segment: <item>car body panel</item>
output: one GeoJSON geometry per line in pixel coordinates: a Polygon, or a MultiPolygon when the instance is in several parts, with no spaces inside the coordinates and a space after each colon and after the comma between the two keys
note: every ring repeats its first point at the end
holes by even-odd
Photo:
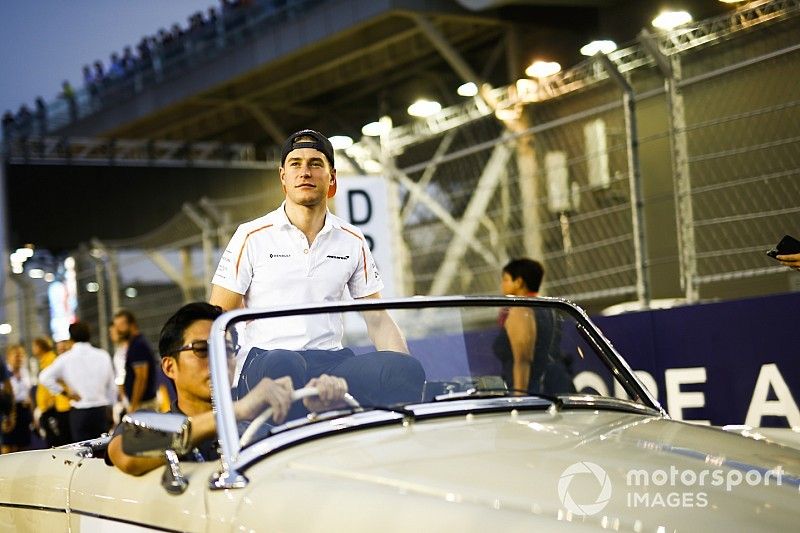
{"type": "MultiPolygon", "coordinates": [[[[317,530],[367,527],[370,513],[379,513],[390,530],[406,530],[426,524],[450,524],[472,532],[495,526],[517,531],[539,525],[550,529],[570,521],[598,528],[615,522],[620,530],[689,529],[696,527],[697,510],[664,506],[630,507],[625,473],[632,468],[657,469],[668,463],[681,470],[719,469],[725,472],[745,466],[768,470],[781,465],[784,473],[783,485],[722,487],[704,487],[709,504],[703,508],[705,519],[723,529],[735,524],[755,529],[792,528],[800,518],[800,496],[796,481],[800,476],[800,455],[794,450],[749,439],[710,428],[681,424],[656,416],[583,410],[579,411],[465,415],[352,432],[300,444],[251,465],[244,473],[251,481],[237,513],[237,526],[246,529],[260,525],[278,530],[317,530]],[[587,460],[603,467],[617,491],[600,514],[584,517],[565,514],[558,492],[559,479],[569,465],[587,460]],[[289,509],[302,509],[297,495],[314,508],[314,513],[285,512],[289,509]]],[[[679,490],[684,493],[701,490],[697,486],[679,490]]]]}
{"type": "Polygon", "coordinates": [[[81,458],[74,447],[41,451],[20,452],[3,456],[0,471],[0,530],[66,530],[68,525],[68,496],[70,479],[81,458]]]}
{"type": "Polygon", "coordinates": [[[93,515],[104,517],[122,524],[132,524],[141,525],[156,524],[165,530],[178,531],[205,531],[207,522],[205,496],[209,477],[218,466],[214,463],[182,463],[182,470],[190,481],[188,489],[181,495],[170,495],[161,487],[161,479],[164,469],[160,468],[138,477],[133,477],[107,465],[102,458],[86,458],[77,468],[70,486],[71,525],[77,532],[81,530],[80,524],[87,521],[82,517],[93,515]]]}

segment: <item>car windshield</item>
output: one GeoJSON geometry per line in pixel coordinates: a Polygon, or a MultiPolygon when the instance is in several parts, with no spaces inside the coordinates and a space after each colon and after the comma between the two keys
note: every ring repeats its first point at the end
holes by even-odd
{"type": "MultiPolygon", "coordinates": [[[[355,308],[340,305],[317,308],[310,307],[289,311],[240,311],[223,316],[224,328],[212,334],[212,340],[224,331],[232,401],[246,397],[264,377],[291,376],[294,390],[302,388],[313,378],[322,374],[344,377],[349,393],[363,409],[390,409],[400,411],[413,405],[428,402],[442,403],[467,398],[538,396],[550,403],[578,395],[624,399],[653,407],[624,363],[580,310],[558,299],[488,298],[434,299],[426,298],[372,301],[355,308]]],[[[313,422],[319,418],[298,399],[289,412],[288,423],[276,428],[273,420],[264,420],[257,435],[248,434],[248,442],[259,440],[286,429],[313,422]]],[[[336,408],[342,417],[356,410],[342,401],[336,408]]],[[[252,420],[236,420],[240,439],[246,430],[252,420]]],[[[223,387],[215,386],[214,390],[227,392],[223,387]]]]}

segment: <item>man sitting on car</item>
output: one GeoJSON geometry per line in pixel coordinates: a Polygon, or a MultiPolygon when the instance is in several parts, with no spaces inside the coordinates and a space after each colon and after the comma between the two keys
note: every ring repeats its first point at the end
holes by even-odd
{"type": "MultiPolygon", "coordinates": [[[[222,312],[222,308],[203,302],[194,302],[181,307],[166,323],[161,331],[159,343],[162,370],[174,383],[178,400],[173,403],[171,412],[183,414],[191,419],[191,441],[194,447],[188,459],[214,460],[219,457],[216,444],[216,425],[212,410],[208,356],[208,340],[212,323],[222,312]]],[[[275,379],[263,378],[243,397],[233,404],[237,420],[248,420],[254,418],[269,406],[273,409],[272,419],[279,424],[286,418],[291,403],[292,383],[288,376],[275,379]]],[[[108,446],[106,461],[128,474],[141,475],[166,463],[165,458],[138,457],[125,454],[122,448],[121,430],[119,426],[108,446]]],[[[341,378],[325,375],[310,380],[306,386],[318,388],[319,396],[303,399],[304,406],[311,411],[325,410],[342,400],[347,390],[347,383],[341,378]]],[[[229,353],[229,375],[232,374],[234,363],[233,354],[229,353]]]]}

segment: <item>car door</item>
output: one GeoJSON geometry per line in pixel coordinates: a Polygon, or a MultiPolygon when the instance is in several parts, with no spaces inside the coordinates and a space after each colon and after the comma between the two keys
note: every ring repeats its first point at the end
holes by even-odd
{"type": "Polygon", "coordinates": [[[210,475],[218,467],[217,463],[182,463],[181,467],[189,482],[187,490],[179,495],[171,495],[162,487],[161,480],[165,467],[161,467],[142,476],[133,476],[123,473],[114,467],[106,465],[102,458],[86,458],[78,465],[69,488],[70,525],[73,531],[107,531],[111,532],[156,530],[161,531],[186,531],[199,532],[208,530],[205,500],[210,475]]]}
{"type": "Polygon", "coordinates": [[[80,459],[74,450],[66,449],[52,449],[10,454],[0,456],[0,531],[65,531],[68,527],[68,486],[73,473],[80,459]]]}

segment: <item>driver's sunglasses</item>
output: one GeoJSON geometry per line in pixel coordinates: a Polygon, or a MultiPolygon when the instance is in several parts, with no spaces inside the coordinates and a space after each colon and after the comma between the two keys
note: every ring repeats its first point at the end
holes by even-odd
{"type": "MultiPolygon", "coordinates": [[[[203,359],[208,358],[209,349],[208,340],[198,340],[163,354],[165,356],[173,355],[185,351],[192,351],[196,357],[203,359]]],[[[226,354],[228,358],[236,357],[235,356],[241,346],[226,341],[226,354]]]]}

